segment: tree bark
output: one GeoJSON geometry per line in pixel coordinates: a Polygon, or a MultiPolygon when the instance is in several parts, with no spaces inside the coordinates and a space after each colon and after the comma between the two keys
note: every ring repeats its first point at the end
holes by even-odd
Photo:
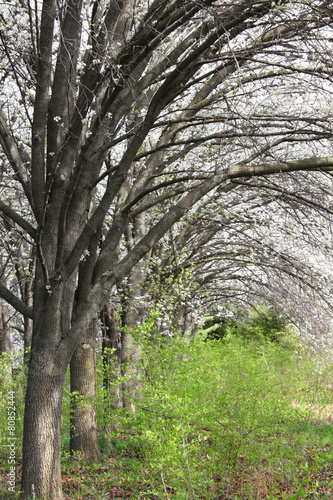
{"type": "Polygon", "coordinates": [[[120,382],[121,374],[121,352],[122,348],[121,341],[121,335],[117,327],[116,316],[114,307],[110,299],[104,308],[101,315],[101,319],[103,332],[102,353],[103,357],[104,379],[104,385],[106,394],[105,409],[107,411],[111,409],[118,409],[123,406],[122,395],[122,386],[120,382]],[[119,382],[113,390],[113,386],[118,379],[119,382]],[[110,348],[112,352],[109,351],[110,348]]]}
{"type": "Polygon", "coordinates": [[[70,379],[72,398],[71,429],[70,436],[70,449],[73,456],[76,452],[85,462],[92,462],[100,459],[100,454],[98,444],[97,415],[96,402],[97,387],[96,368],[96,344],[97,322],[93,321],[89,326],[82,338],[81,343],[75,350],[70,363],[70,379]]]}
{"type": "MultiPolygon", "coordinates": [[[[33,320],[25,315],[24,320],[24,359],[25,363],[28,363],[30,356],[30,352],[32,340],[33,330],[33,320]]],[[[25,301],[26,305],[32,308],[33,306],[32,282],[32,280],[28,279],[25,285],[25,301]]]]}
{"type": "MultiPolygon", "coordinates": [[[[129,276],[126,303],[123,318],[123,328],[121,339],[121,358],[122,376],[125,376],[125,380],[122,384],[122,392],[123,406],[130,409],[135,413],[135,400],[140,397],[141,381],[142,374],[140,366],[140,361],[142,353],[142,349],[139,338],[134,339],[134,335],[136,327],[141,326],[145,318],[145,312],[141,298],[142,294],[142,285],[144,278],[143,262],[138,262],[133,268],[129,276]]],[[[145,213],[141,213],[135,220],[133,226],[133,236],[129,229],[127,235],[127,242],[130,247],[134,246],[136,242],[141,240],[146,232],[146,224],[145,213]]]]}
{"type": "Polygon", "coordinates": [[[37,261],[34,297],[34,323],[33,340],[29,365],[25,406],[23,448],[22,499],[34,498],[52,500],[63,500],[60,465],[61,451],[61,419],[63,388],[66,372],[74,347],[66,345],[66,326],[68,327],[73,304],[75,277],[66,284],[54,282],[51,290],[43,286],[41,267],[37,261]]]}
{"type": "Polygon", "coordinates": [[[192,311],[186,311],[184,315],[184,317],[183,336],[187,344],[188,344],[192,341],[193,341],[197,327],[197,321],[193,318],[193,314],[192,311]]]}
{"type": "Polygon", "coordinates": [[[126,378],[122,385],[122,395],[123,407],[128,408],[135,412],[135,400],[139,397],[141,386],[141,374],[140,361],[142,352],[142,348],[139,342],[140,339],[134,337],[136,327],[141,326],[144,319],[144,312],[140,303],[141,288],[140,283],[140,279],[142,275],[141,270],[142,264],[138,263],[130,274],[128,294],[126,308],[123,318],[123,325],[124,329],[121,336],[121,374],[126,378]]]}
{"type": "MultiPolygon", "coordinates": [[[[96,352],[97,320],[91,320],[80,339],[80,343],[76,348],[71,359],[70,366],[70,383],[72,396],[71,403],[71,423],[70,448],[72,456],[77,452],[82,459],[89,463],[99,459],[100,455],[98,442],[97,419],[97,384],[96,361],[96,352]]],[[[79,277],[77,295],[77,301],[83,301],[89,292],[91,285],[92,273],[96,256],[96,251],[99,240],[99,232],[97,232],[91,240],[89,247],[89,255],[79,264],[79,277]]]]}
{"type": "MultiPolygon", "coordinates": [[[[10,332],[8,326],[8,320],[6,306],[3,300],[0,298],[0,356],[3,354],[7,354],[11,352],[11,343],[10,332]]],[[[3,371],[0,376],[0,382],[4,385],[12,381],[12,365],[10,357],[6,358],[5,365],[3,365],[3,371]]]]}
{"type": "Polygon", "coordinates": [[[4,302],[1,298],[0,301],[0,355],[4,353],[7,353],[11,351],[11,344],[10,333],[8,328],[7,319],[7,314],[6,307],[4,302]]]}
{"type": "Polygon", "coordinates": [[[29,365],[29,372],[26,398],[24,422],[23,455],[24,469],[23,467],[22,482],[23,498],[36,498],[52,500],[63,500],[60,465],[61,437],[61,418],[63,387],[67,365],[66,360],[60,364],[54,364],[50,358],[49,348],[47,346],[38,354],[32,354],[29,365]]]}
{"type": "Polygon", "coordinates": [[[133,336],[129,333],[123,333],[122,338],[122,376],[126,376],[126,381],[122,383],[122,392],[123,408],[129,408],[134,414],[135,410],[135,402],[140,396],[141,383],[142,371],[139,364],[140,362],[142,351],[142,347],[136,343],[133,336]]]}

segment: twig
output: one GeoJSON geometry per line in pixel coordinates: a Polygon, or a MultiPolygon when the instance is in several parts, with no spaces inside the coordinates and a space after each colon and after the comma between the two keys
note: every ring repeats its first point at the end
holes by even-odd
{"type": "Polygon", "coordinates": [[[170,497],[167,491],[166,485],[164,479],[163,472],[161,469],[161,477],[163,485],[164,491],[168,499],[169,500],[170,500],[170,497]]]}

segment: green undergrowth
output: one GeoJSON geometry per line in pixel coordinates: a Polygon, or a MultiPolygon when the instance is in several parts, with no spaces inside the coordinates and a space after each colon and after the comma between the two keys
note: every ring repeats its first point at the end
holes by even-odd
{"type": "MultiPolygon", "coordinates": [[[[332,363],[329,358],[310,355],[275,343],[255,340],[247,342],[240,338],[230,336],[222,341],[203,341],[199,338],[189,345],[182,338],[166,341],[160,348],[146,340],[143,347],[143,386],[141,398],[137,401],[135,414],[121,410],[102,411],[104,394],[101,388],[98,397],[100,436],[100,443],[103,459],[98,463],[87,465],[78,458],[70,458],[68,452],[68,428],[66,419],[68,414],[68,401],[65,391],[62,472],[66,499],[103,499],[118,498],[141,499],[240,499],[333,499],[333,380],[332,363]]],[[[0,497],[5,488],[1,482],[0,497]]],[[[99,367],[100,388],[102,372],[99,367]]]]}
{"type": "Polygon", "coordinates": [[[147,341],[144,346],[144,387],[134,415],[122,411],[112,412],[105,428],[101,431],[100,444],[104,454],[104,462],[100,464],[99,481],[80,479],[80,488],[67,490],[71,498],[192,499],[244,499],[331,499],[333,495],[333,403],[332,398],[333,384],[332,363],[326,359],[303,354],[289,347],[261,341],[246,342],[241,338],[229,337],[224,341],[203,342],[199,339],[188,345],[183,339],[171,340],[158,348],[147,341]]]}

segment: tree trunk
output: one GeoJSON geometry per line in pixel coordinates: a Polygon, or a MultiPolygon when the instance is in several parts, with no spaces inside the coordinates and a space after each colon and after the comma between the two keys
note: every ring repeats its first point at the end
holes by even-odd
{"type": "Polygon", "coordinates": [[[114,389],[113,386],[117,380],[120,381],[121,375],[121,352],[122,348],[121,341],[121,335],[117,328],[115,310],[111,301],[110,300],[103,310],[101,315],[101,319],[103,332],[102,353],[103,357],[104,379],[104,385],[106,393],[105,410],[118,409],[123,406],[122,395],[122,384],[119,382],[114,389]],[[108,350],[110,349],[114,350],[111,352],[108,350]]]}
{"type": "Polygon", "coordinates": [[[98,444],[97,417],[96,399],[97,391],[96,362],[96,333],[97,321],[91,323],[84,335],[81,344],[75,350],[70,363],[70,379],[72,398],[70,444],[71,455],[78,453],[83,460],[87,462],[92,462],[100,459],[100,454],[98,444]]]}
{"type": "MultiPolygon", "coordinates": [[[[28,363],[30,356],[30,352],[32,340],[33,328],[33,321],[25,315],[24,320],[24,359],[25,363],[28,363]]],[[[25,304],[31,307],[33,306],[32,281],[30,278],[25,285],[25,304]]]]}
{"type": "MultiPolygon", "coordinates": [[[[77,452],[82,459],[89,463],[100,459],[100,455],[98,442],[97,419],[97,384],[96,361],[96,351],[97,321],[93,321],[86,328],[81,338],[80,344],[75,350],[71,359],[70,366],[70,382],[72,395],[71,404],[71,425],[70,448],[72,456],[77,452]]],[[[77,296],[76,298],[78,302],[83,301],[87,296],[91,287],[92,275],[100,233],[98,232],[90,239],[89,254],[85,260],[80,263],[77,296]]]]}
{"type": "Polygon", "coordinates": [[[52,500],[63,500],[60,465],[61,437],[61,418],[63,387],[67,366],[66,362],[57,366],[52,362],[49,349],[46,345],[42,356],[31,356],[26,397],[24,424],[23,453],[23,460],[24,466],[22,476],[22,482],[23,498],[34,498],[52,500]]]}
{"type": "Polygon", "coordinates": [[[131,409],[134,413],[135,409],[135,401],[139,396],[141,385],[141,379],[142,375],[140,365],[140,361],[142,353],[142,348],[137,337],[136,340],[131,332],[135,333],[135,328],[142,325],[144,318],[144,312],[140,302],[141,288],[141,262],[135,266],[131,273],[129,281],[129,287],[126,308],[123,318],[123,325],[125,328],[122,333],[121,340],[121,360],[122,376],[127,377],[122,384],[122,391],[123,407],[131,409]]]}
{"type": "Polygon", "coordinates": [[[1,298],[0,301],[0,355],[4,353],[7,353],[11,351],[11,344],[10,333],[8,328],[7,319],[7,314],[6,307],[4,302],[1,298]]]}
{"type": "Polygon", "coordinates": [[[184,314],[184,319],[183,336],[187,344],[188,344],[193,341],[197,327],[197,320],[194,319],[192,311],[189,311],[184,314]]]}
{"type": "MultiPolygon", "coordinates": [[[[11,342],[10,333],[7,322],[8,320],[6,306],[3,300],[0,299],[0,355],[12,352],[11,351],[11,342]]],[[[10,357],[6,357],[5,363],[3,366],[3,371],[0,375],[0,383],[4,386],[12,381],[12,363],[10,357]]]]}
{"type": "Polygon", "coordinates": [[[123,407],[128,408],[135,412],[135,402],[140,396],[141,383],[142,371],[140,367],[140,362],[142,351],[142,347],[136,343],[133,337],[130,333],[124,333],[122,336],[122,375],[127,377],[126,381],[122,385],[123,407]]]}
{"type": "Polygon", "coordinates": [[[22,499],[35,498],[41,500],[63,500],[60,464],[61,454],[61,419],[63,388],[66,372],[75,346],[68,346],[66,339],[73,303],[75,280],[75,275],[66,284],[54,282],[51,292],[43,285],[41,267],[37,262],[34,296],[34,323],[33,340],[29,365],[25,406],[23,448],[22,499]]]}
{"type": "MultiPolygon", "coordinates": [[[[142,297],[142,287],[145,277],[144,264],[141,260],[132,268],[128,282],[127,300],[122,320],[122,326],[126,328],[122,331],[121,344],[121,360],[122,374],[126,379],[122,386],[123,406],[135,412],[135,401],[140,395],[142,375],[140,365],[140,361],[142,353],[142,348],[139,342],[140,338],[134,339],[131,330],[134,334],[136,327],[141,326],[145,319],[145,312],[142,297]]],[[[131,248],[135,245],[137,241],[143,238],[146,233],[146,218],[145,213],[141,213],[134,221],[132,234],[129,227],[126,235],[127,239],[127,243],[131,248]]]]}

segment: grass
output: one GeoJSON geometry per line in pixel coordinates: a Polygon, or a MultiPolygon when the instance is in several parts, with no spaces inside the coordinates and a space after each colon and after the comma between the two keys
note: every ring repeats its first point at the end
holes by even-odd
{"type": "MultiPolygon", "coordinates": [[[[218,342],[204,343],[199,340],[189,346],[185,345],[181,339],[161,349],[145,345],[144,370],[147,376],[135,415],[118,411],[109,416],[108,421],[101,421],[100,444],[103,455],[102,462],[87,465],[78,458],[70,458],[65,448],[62,461],[63,489],[68,500],[125,498],[132,499],[212,500],[225,499],[240,500],[263,499],[271,500],[318,499],[333,499],[333,377],[332,364],[328,359],[297,353],[270,343],[260,342],[246,342],[233,338],[224,343],[218,342]]],[[[4,482],[0,486],[0,498],[4,497],[4,482]]]]}

